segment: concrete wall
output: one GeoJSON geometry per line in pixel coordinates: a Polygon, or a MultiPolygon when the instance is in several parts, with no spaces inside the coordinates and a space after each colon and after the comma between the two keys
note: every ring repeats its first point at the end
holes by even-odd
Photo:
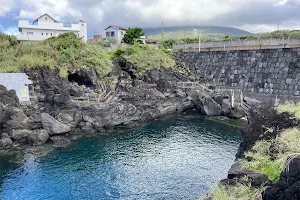
{"type": "Polygon", "coordinates": [[[200,53],[196,52],[178,52],[176,56],[179,64],[184,64],[201,80],[208,83],[213,83],[227,87],[240,88],[245,92],[255,93],[260,94],[279,95],[300,96],[300,48],[293,48],[289,49],[278,49],[242,51],[236,51],[204,52],[200,53]]]}

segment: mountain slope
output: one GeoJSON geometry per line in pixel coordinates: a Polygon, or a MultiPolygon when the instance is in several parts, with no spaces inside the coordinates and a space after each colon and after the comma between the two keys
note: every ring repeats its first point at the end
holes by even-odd
{"type": "MultiPolygon", "coordinates": [[[[203,39],[204,38],[222,38],[226,36],[248,36],[252,35],[252,33],[239,29],[230,27],[208,26],[187,26],[186,31],[186,37],[189,38],[193,38],[197,37],[194,33],[194,29],[196,29],[201,30],[203,39]]],[[[172,39],[179,40],[183,38],[184,38],[184,27],[164,27],[164,40],[168,39],[172,39]]],[[[160,27],[158,28],[145,28],[143,29],[145,33],[148,37],[149,38],[157,40],[161,40],[162,38],[162,28],[160,27]]]]}

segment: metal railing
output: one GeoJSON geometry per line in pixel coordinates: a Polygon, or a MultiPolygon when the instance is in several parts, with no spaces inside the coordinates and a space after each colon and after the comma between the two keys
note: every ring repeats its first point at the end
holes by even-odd
{"type": "MultiPolygon", "coordinates": [[[[226,41],[203,42],[201,44],[201,52],[214,51],[218,51],[239,50],[250,50],[267,49],[288,48],[300,47],[300,39],[282,38],[277,39],[273,38],[271,39],[241,39],[226,41]]],[[[188,52],[191,51],[198,51],[199,49],[199,43],[190,43],[185,45],[183,44],[174,44],[173,47],[174,50],[184,50],[188,52]]]]}
{"type": "Polygon", "coordinates": [[[209,88],[205,85],[198,82],[175,82],[169,81],[169,84],[174,87],[177,87],[181,89],[190,89],[199,90],[210,96],[215,95],[219,95],[228,96],[232,108],[235,107],[241,107],[247,112],[249,112],[251,108],[244,100],[243,91],[240,89],[235,89],[221,88],[211,89],[209,88]]]}

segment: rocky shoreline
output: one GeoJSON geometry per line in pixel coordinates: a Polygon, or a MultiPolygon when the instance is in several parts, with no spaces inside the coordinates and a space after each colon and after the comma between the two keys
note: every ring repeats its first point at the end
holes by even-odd
{"type": "MultiPolygon", "coordinates": [[[[250,185],[255,188],[264,187],[267,189],[256,199],[272,200],[276,199],[283,200],[295,200],[300,199],[300,160],[299,155],[292,157],[286,161],[286,166],[282,172],[281,172],[279,181],[275,183],[268,179],[267,175],[258,173],[254,171],[241,169],[241,159],[245,159],[251,161],[252,157],[245,157],[245,153],[249,151],[254,146],[257,141],[270,140],[280,136],[284,130],[296,128],[299,126],[299,122],[295,117],[288,113],[284,113],[278,114],[272,107],[264,106],[255,111],[257,112],[252,111],[249,117],[251,118],[251,122],[247,127],[242,130],[243,136],[243,140],[236,155],[236,161],[229,170],[227,178],[219,182],[219,186],[234,187],[238,184],[250,185]],[[267,131],[268,127],[272,127],[272,132],[267,131]]],[[[270,152],[275,155],[277,152],[276,148],[271,146],[270,152]]],[[[211,199],[210,195],[205,199],[211,199]]]]}
{"type": "Polygon", "coordinates": [[[202,114],[216,116],[223,115],[232,116],[238,113],[238,117],[244,115],[243,111],[238,112],[230,107],[229,100],[222,96],[209,96],[203,91],[188,89],[179,89],[169,84],[170,81],[186,81],[188,78],[171,70],[162,68],[147,72],[141,80],[127,78],[128,82],[122,81],[122,77],[117,77],[117,83],[112,87],[107,87],[108,96],[105,101],[97,102],[90,102],[87,100],[76,101],[75,98],[93,94],[101,87],[100,82],[93,71],[74,71],[73,76],[79,76],[81,83],[86,83],[90,87],[82,87],[76,82],[58,77],[59,70],[51,70],[47,67],[43,67],[38,70],[32,70],[27,72],[30,78],[33,82],[32,89],[35,93],[38,101],[27,105],[20,104],[14,91],[8,91],[2,85],[0,88],[1,99],[0,104],[1,111],[0,116],[0,129],[1,133],[0,144],[0,149],[4,149],[17,148],[21,149],[28,146],[38,146],[49,143],[56,147],[65,146],[71,143],[69,137],[72,136],[87,136],[93,134],[104,134],[108,130],[126,127],[127,128],[138,126],[144,123],[152,121],[158,118],[192,109],[198,110],[202,114]]]}
{"type": "MultiPolygon", "coordinates": [[[[228,97],[219,95],[211,96],[204,91],[192,89],[179,89],[171,85],[169,81],[191,81],[187,77],[165,68],[148,71],[142,79],[126,78],[126,82],[119,76],[116,83],[107,88],[107,93],[112,94],[100,102],[90,102],[86,100],[76,101],[76,97],[81,97],[87,94],[95,94],[100,87],[100,82],[93,71],[73,71],[84,83],[88,83],[90,87],[82,87],[79,83],[58,77],[59,70],[51,70],[46,67],[26,72],[33,82],[32,89],[37,96],[37,101],[30,104],[20,104],[15,91],[8,91],[5,87],[0,86],[0,133],[0,150],[11,150],[16,149],[23,153],[40,154],[39,147],[50,150],[57,147],[65,147],[71,144],[71,140],[84,136],[108,134],[109,130],[135,127],[165,116],[190,110],[194,110],[205,115],[218,116],[222,115],[237,118],[244,116],[245,112],[231,108],[228,97]]],[[[263,199],[295,199],[299,197],[300,164],[299,158],[295,158],[289,166],[289,171],[283,171],[279,182],[274,184],[264,175],[252,171],[240,169],[239,161],[235,163],[229,171],[227,179],[221,181],[221,185],[234,185],[241,177],[248,176],[251,185],[258,186],[265,184],[269,187],[263,195],[263,199]]],[[[243,130],[244,139],[237,154],[237,159],[242,158],[247,151],[259,140],[266,127],[273,127],[276,131],[269,135],[263,135],[267,138],[274,138],[284,129],[298,126],[299,122],[286,113],[278,114],[271,108],[262,110],[251,110],[249,118],[250,125],[243,130]]]]}

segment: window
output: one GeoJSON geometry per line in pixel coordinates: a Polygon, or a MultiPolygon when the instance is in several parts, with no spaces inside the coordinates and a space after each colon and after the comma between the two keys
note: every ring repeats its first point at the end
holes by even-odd
{"type": "Polygon", "coordinates": [[[45,34],[48,35],[48,33],[45,34]]]}
{"type": "Polygon", "coordinates": [[[47,17],[45,17],[45,20],[47,20],[47,17]]]}
{"type": "Polygon", "coordinates": [[[33,35],[35,33],[31,32],[26,33],[29,35],[33,35]]]}
{"type": "Polygon", "coordinates": [[[122,30],[121,33],[122,36],[124,34],[122,30]]]}
{"type": "Polygon", "coordinates": [[[52,37],[52,32],[51,35],[52,37]]]}
{"type": "Polygon", "coordinates": [[[44,34],[42,33],[41,33],[42,35],[44,34]]]}
{"type": "Polygon", "coordinates": [[[84,24],[81,25],[84,26],[84,24]]]}
{"type": "Polygon", "coordinates": [[[115,36],[115,32],[111,32],[111,37],[114,37],[115,36]]]}

